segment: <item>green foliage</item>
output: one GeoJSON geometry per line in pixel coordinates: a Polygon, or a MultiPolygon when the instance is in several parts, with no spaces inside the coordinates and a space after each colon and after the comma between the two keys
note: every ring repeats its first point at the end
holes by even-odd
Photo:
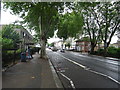
{"type": "Polygon", "coordinates": [[[83,25],[84,23],[82,31],[83,34],[89,36],[87,37],[90,38],[85,41],[90,41],[91,43],[91,51],[89,52],[93,53],[94,52],[94,48],[96,45],[99,40],[100,42],[100,34],[98,25],[96,23],[96,17],[94,13],[94,11],[97,11],[97,5],[99,5],[99,3],[95,2],[80,2],[79,4],[78,2],[76,6],[77,8],[78,13],[80,11],[82,11],[83,18],[84,20],[82,21],[84,21],[83,25]]]}
{"type": "MultiPolygon", "coordinates": [[[[112,3],[109,2],[105,3],[101,3],[101,6],[100,4],[98,10],[99,11],[95,13],[98,13],[99,12],[101,15],[98,16],[98,21],[101,17],[102,21],[99,21],[99,26],[101,29],[101,37],[105,44],[104,45],[106,44],[107,47],[109,47],[109,45],[111,41],[111,40],[115,33],[119,30],[120,22],[120,17],[119,19],[120,13],[119,14],[120,10],[120,9],[118,9],[120,6],[120,2],[116,2],[112,3]]],[[[104,47],[106,48],[105,45],[104,47]]]]}
{"type": "Polygon", "coordinates": [[[117,52],[117,48],[113,47],[109,47],[108,49],[108,53],[111,54],[115,54],[117,52]]]}
{"type": "Polygon", "coordinates": [[[78,33],[82,32],[83,20],[83,18],[80,12],[78,12],[72,11],[74,12],[63,14],[65,15],[62,15],[59,17],[60,19],[58,26],[58,33],[57,34],[59,38],[63,38],[65,40],[69,37],[76,37],[77,33],[78,33]]]}
{"type": "Polygon", "coordinates": [[[83,2],[85,3],[80,2],[79,4],[78,2],[76,6],[78,11],[82,9],[82,11],[84,19],[84,33],[85,35],[89,35],[90,40],[91,44],[91,50],[95,50],[93,48],[95,47],[97,43],[99,43],[98,41],[102,42],[103,40],[105,46],[104,47],[104,51],[106,52],[108,48],[112,38],[117,30],[119,30],[120,22],[120,17],[119,19],[120,13],[119,14],[120,10],[120,9],[118,9],[120,6],[120,2],[112,2],[114,3],[108,2],[103,3],[97,2],[83,2]]]}
{"type": "Polygon", "coordinates": [[[2,49],[9,49],[13,48],[13,40],[11,39],[3,38],[2,41],[2,49]]]}
{"type": "Polygon", "coordinates": [[[48,43],[48,47],[54,47],[54,42],[52,43],[48,43]]]}
{"type": "Polygon", "coordinates": [[[4,50],[5,49],[16,48],[17,46],[17,42],[18,44],[20,40],[19,35],[19,34],[14,31],[14,25],[5,25],[4,27],[3,25],[2,32],[2,44],[3,42],[2,46],[4,50]]]}
{"type": "Polygon", "coordinates": [[[20,60],[20,57],[21,49],[17,49],[19,50],[16,50],[16,54],[14,50],[7,50],[2,52],[2,67],[6,67],[7,65],[12,64],[14,59],[16,60],[14,61],[20,60]]]}
{"type": "Polygon", "coordinates": [[[14,51],[7,51],[7,54],[10,55],[10,54],[14,54],[14,51]]]}
{"type": "Polygon", "coordinates": [[[12,63],[15,57],[15,59],[20,59],[20,50],[18,50],[16,51],[16,55],[14,55],[14,50],[6,50],[8,49],[12,49],[17,48],[17,42],[18,44],[20,37],[19,39],[19,34],[17,34],[14,30],[14,25],[5,25],[4,27],[3,25],[2,32],[2,39],[1,37],[2,43],[2,51],[3,49],[2,54],[2,62],[3,66],[7,66],[5,65],[12,63]]]}
{"type": "MultiPolygon", "coordinates": [[[[106,56],[110,57],[119,58],[120,58],[120,48],[110,47],[108,47],[107,54],[106,56]]],[[[97,51],[92,54],[94,54],[104,56],[104,49],[98,49],[97,51]]]]}
{"type": "Polygon", "coordinates": [[[16,52],[17,54],[18,52],[18,54],[22,52],[21,48],[20,50],[19,48],[16,52]]]}
{"type": "Polygon", "coordinates": [[[66,45],[69,49],[71,45],[72,44],[68,43],[66,45]]]}
{"type": "Polygon", "coordinates": [[[93,54],[102,55],[103,57],[104,53],[104,49],[98,49],[96,53],[93,54]]]}
{"type": "Polygon", "coordinates": [[[48,45],[51,47],[54,47],[54,43],[52,43],[48,45]]]}
{"type": "Polygon", "coordinates": [[[120,58],[120,48],[110,47],[109,47],[107,52],[108,56],[117,57],[115,58],[120,58]]]}
{"type": "Polygon", "coordinates": [[[41,37],[42,39],[43,35],[41,35],[42,31],[44,31],[44,37],[47,38],[52,37],[54,34],[54,30],[56,30],[56,26],[58,21],[58,12],[63,12],[64,7],[63,9],[64,2],[63,4],[63,2],[59,3],[53,2],[41,2],[37,3],[36,1],[36,3],[30,2],[5,2],[4,4],[4,8],[6,9],[10,8],[13,14],[20,14],[18,15],[24,19],[24,22],[22,23],[26,23],[29,27],[31,29],[36,31],[38,35],[38,37],[41,37]],[[41,26],[41,31],[40,29],[41,26]]]}
{"type": "MultiPolygon", "coordinates": [[[[38,38],[39,37],[38,39],[40,39],[42,44],[41,45],[41,56],[43,59],[46,55],[45,50],[45,48],[47,41],[48,38],[53,36],[54,34],[54,32],[57,28],[59,17],[58,19],[59,13],[62,13],[64,9],[64,5],[65,3],[63,2],[57,3],[59,2],[7,2],[3,4],[6,9],[10,8],[13,14],[20,14],[18,15],[24,19],[24,20],[23,24],[24,22],[31,30],[35,30],[37,34],[38,38]]],[[[70,4],[66,2],[66,6],[70,4]]]]}
{"type": "Polygon", "coordinates": [[[2,47],[2,30],[0,30],[0,50],[2,47]]]}
{"type": "Polygon", "coordinates": [[[117,50],[117,55],[119,59],[120,57],[120,46],[117,50]]]}

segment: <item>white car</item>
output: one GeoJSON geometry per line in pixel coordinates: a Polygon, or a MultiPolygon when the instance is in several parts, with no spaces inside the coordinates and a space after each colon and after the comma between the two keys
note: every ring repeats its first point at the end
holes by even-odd
{"type": "Polygon", "coordinates": [[[54,48],[53,46],[52,51],[58,51],[58,50],[55,46],[54,48]]]}

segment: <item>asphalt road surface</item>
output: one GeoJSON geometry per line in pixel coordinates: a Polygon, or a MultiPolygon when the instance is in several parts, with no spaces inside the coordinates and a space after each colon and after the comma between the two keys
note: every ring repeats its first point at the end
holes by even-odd
{"type": "Polygon", "coordinates": [[[102,57],[100,57],[89,55],[84,55],[79,53],[67,51],[64,52],[66,53],[59,52],[61,51],[54,52],[49,49],[47,49],[47,52],[48,56],[52,62],[65,88],[120,88],[120,62],[112,60],[107,59],[102,57]]]}

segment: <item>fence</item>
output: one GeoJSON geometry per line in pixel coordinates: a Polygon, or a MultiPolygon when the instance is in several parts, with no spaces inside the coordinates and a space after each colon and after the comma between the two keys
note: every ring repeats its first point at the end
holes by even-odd
{"type": "Polygon", "coordinates": [[[2,49],[2,67],[6,67],[10,65],[12,65],[16,63],[16,61],[20,59],[20,52],[21,54],[20,50],[18,53],[17,49],[2,49]],[[16,53],[16,51],[17,51],[17,52],[16,53]]]}

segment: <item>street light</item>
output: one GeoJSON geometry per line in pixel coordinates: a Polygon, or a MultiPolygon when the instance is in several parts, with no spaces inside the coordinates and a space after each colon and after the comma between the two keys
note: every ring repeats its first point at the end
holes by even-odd
{"type": "Polygon", "coordinates": [[[25,33],[23,31],[23,47],[25,50],[25,33]]]}

